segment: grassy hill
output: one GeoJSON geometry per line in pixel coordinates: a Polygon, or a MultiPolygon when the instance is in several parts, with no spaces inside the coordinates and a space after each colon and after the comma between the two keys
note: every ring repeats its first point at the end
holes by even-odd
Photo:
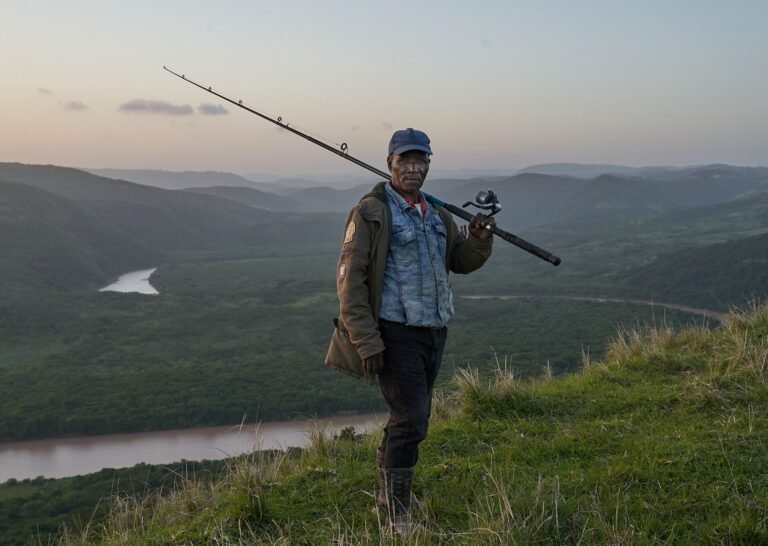
{"type": "MultiPolygon", "coordinates": [[[[501,369],[490,381],[469,370],[456,374],[453,390],[441,396],[436,406],[436,419],[422,450],[414,488],[420,502],[412,544],[765,544],[768,540],[768,477],[764,471],[768,458],[768,306],[731,313],[722,329],[691,327],[676,331],[663,328],[626,330],[610,344],[602,362],[586,361],[582,372],[561,378],[543,377],[523,382],[501,369]]],[[[348,430],[333,439],[317,431],[309,449],[275,458],[254,456],[232,461],[229,469],[213,482],[188,481],[175,490],[143,498],[121,498],[112,503],[104,519],[82,532],[63,535],[61,544],[321,544],[378,544],[401,543],[379,528],[384,515],[373,510],[375,475],[373,462],[377,435],[360,437],[348,430]]]]}

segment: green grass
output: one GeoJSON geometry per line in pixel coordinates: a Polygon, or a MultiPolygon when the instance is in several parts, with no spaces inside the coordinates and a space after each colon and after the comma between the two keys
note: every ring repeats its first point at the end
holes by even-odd
{"type": "MultiPolygon", "coordinates": [[[[466,369],[455,376],[453,389],[439,396],[430,437],[424,442],[414,487],[421,504],[415,511],[416,526],[410,544],[759,544],[768,542],[768,397],[768,307],[755,307],[730,315],[722,328],[637,328],[625,330],[611,343],[602,361],[585,360],[582,372],[558,378],[547,376],[522,381],[501,368],[492,378],[466,369]]],[[[358,437],[348,434],[333,438],[318,432],[308,450],[275,458],[253,457],[235,461],[219,481],[203,484],[189,482],[171,494],[115,503],[108,524],[61,538],[63,544],[239,544],[400,544],[381,524],[385,517],[373,509],[375,436],[358,437]]]]}

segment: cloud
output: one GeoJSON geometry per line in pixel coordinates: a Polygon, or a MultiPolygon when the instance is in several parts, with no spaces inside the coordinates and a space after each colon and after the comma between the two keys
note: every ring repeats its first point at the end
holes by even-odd
{"type": "Polygon", "coordinates": [[[118,110],[127,113],[142,113],[159,115],[180,116],[190,115],[194,113],[194,109],[189,105],[175,105],[164,101],[141,99],[134,99],[120,105],[118,110]]]}
{"type": "Polygon", "coordinates": [[[80,101],[69,101],[63,104],[64,109],[72,111],[80,111],[87,110],[89,107],[80,101]]]}
{"type": "Polygon", "coordinates": [[[393,127],[394,126],[390,123],[385,121],[386,122],[382,122],[381,125],[382,129],[388,131],[392,131],[393,127]]]}
{"type": "Polygon", "coordinates": [[[217,105],[209,103],[203,103],[198,106],[198,113],[205,115],[210,115],[214,116],[219,115],[224,115],[229,113],[225,107],[221,105],[217,105]]]}
{"type": "Polygon", "coordinates": [[[52,94],[52,92],[50,89],[44,88],[43,89],[42,87],[37,89],[38,93],[48,95],[52,94]]]}

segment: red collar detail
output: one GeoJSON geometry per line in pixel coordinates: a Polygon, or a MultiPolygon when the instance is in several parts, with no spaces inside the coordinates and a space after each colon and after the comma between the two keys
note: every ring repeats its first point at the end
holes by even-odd
{"type": "MultiPolygon", "coordinates": [[[[411,199],[407,196],[402,194],[398,194],[411,206],[417,209],[417,205],[420,210],[422,217],[426,215],[426,203],[423,196],[421,192],[419,192],[419,197],[417,202],[411,199]]],[[[391,182],[390,181],[390,186],[394,189],[391,182]]]]}

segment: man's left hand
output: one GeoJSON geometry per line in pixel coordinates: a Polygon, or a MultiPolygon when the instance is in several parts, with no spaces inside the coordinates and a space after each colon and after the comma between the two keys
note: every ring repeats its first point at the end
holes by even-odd
{"type": "Polygon", "coordinates": [[[495,219],[478,212],[470,221],[469,230],[471,235],[478,239],[484,240],[489,238],[493,235],[491,231],[492,227],[495,226],[495,219]]]}
{"type": "Polygon", "coordinates": [[[381,352],[366,358],[362,359],[364,370],[370,374],[377,374],[381,372],[384,367],[385,362],[384,359],[384,351],[381,352]]]}

